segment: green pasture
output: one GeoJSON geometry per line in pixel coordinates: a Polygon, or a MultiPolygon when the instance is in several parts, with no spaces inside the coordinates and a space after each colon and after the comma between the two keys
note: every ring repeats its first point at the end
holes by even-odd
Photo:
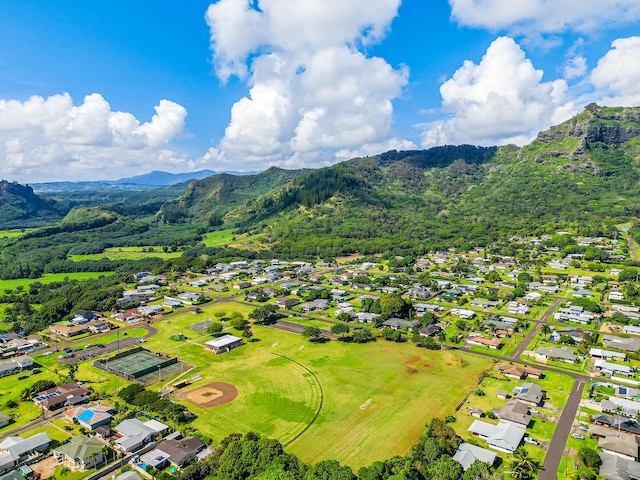
{"type": "Polygon", "coordinates": [[[76,261],[91,260],[96,261],[104,259],[119,260],[138,260],[146,258],[159,258],[165,260],[180,257],[183,252],[164,252],[160,246],[147,246],[145,247],[137,246],[135,247],[116,247],[104,249],[104,252],[97,254],[73,255],[69,256],[69,260],[76,261]]]}
{"type": "Polygon", "coordinates": [[[8,230],[0,230],[0,239],[7,238],[17,238],[35,229],[12,229],[8,230]]]}
{"type": "Polygon", "coordinates": [[[98,278],[102,276],[108,276],[113,275],[113,272],[78,272],[74,273],[66,273],[46,274],[39,278],[35,279],[22,279],[0,280],[0,293],[8,289],[13,290],[17,287],[21,286],[24,288],[28,288],[28,286],[36,282],[44,284],[62,281],[66,279],[73,280],[85,280],[98,278]]]}
{"type": "MultiPolygon", "coordinates": [[[[192,365],[203,377],[187,389],[177,392],[178,400],[199,416],[193,425],[217,442],[232,432],[256,431],[279,439],[291,451],[308,463],[334,458],[356,469],[375,460],[405,453],[417,440],[429,419],[450,413],[476,383],[481,373],[491,365],[490,360],[457,352],[436,352],[418,349],[412,345],[383,342],[361,345],[337,342],[311,343],[297,335],[257,325],[252,326],[255,340],[228,353],[218,355],[205,351],[199,344],[211,338],[184,328],[178,320],[171,320],[168,330],[163,323],[159,337],[170,336],[177,326],[189,339],[178,344],[180,359],[192,365]],[[231,403],[212,409],[201,408],[183,397],[189,391],[213,381],[228,382],[238,387],[239,397],[231,403]],[[322,406],[316,420],[312,423],[321,402],[322,406]]],[[[147,344],[148,348],[170,345],[172,341],[153,337],[147,344]]],[[[208,319],[207,315],[194,315],[192,323],[208,319]]]]}
{"type": "Polygon", "coordinates": [[[212,232],[207,233],[202,236],[202,242],[208,247],[223,247],[234,241],[234,236],[233,229],[228,229],[212,232]]]}

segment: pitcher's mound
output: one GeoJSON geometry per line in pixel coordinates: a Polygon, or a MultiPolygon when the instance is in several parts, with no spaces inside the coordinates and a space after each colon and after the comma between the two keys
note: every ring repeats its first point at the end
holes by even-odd
{"type": "Polygon", "coordinates": [[[237,388],[231,384],[220,382],[213,382],[190,391],[186,393],[186,399],[195,404],[203,408],[210,408],[224,405],[234,400],[238,394],[237,388]]]}

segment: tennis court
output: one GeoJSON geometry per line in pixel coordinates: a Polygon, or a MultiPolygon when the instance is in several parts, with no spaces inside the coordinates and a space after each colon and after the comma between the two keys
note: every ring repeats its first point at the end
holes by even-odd
{"type": "Polygon", "coordinates": [[[141,347],[135,349],[119,353],[110,358],[99,360],[93,363],[97,367],[103,370],[126,379],[140,379],[144,383],[152,383],[150,380],[163,378],[174,374],[182,369],[176,358],[166,356],[146,350],[141,347]]]}

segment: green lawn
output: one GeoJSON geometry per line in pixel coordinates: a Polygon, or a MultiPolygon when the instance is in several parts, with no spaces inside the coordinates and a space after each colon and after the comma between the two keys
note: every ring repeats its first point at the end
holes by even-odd
{"type": "Polygon", "coordinates": [[[79,272],[77,273],[68,273],[46,274],[39,278],[35,279],[22,279],[0,280],[0,291],[4,291],[6,289],[10,289],[12,290],[19,286],[26,288],[31,284],[37,282],[44,284],[55,282],[62,281],[66,278],[70,280],[84,280],[98,278],[102,276],[109,276],[113,274],[113,272],[79,272]]]}
{"type": "Polygon", "coordinates": [[[260,326],[252,326],[257,340],[231,352],[217,356],[192,343],[182,341],[180,349],[181,359],[196,366],[203,378],[195,384],[194,388],[212,381],[222,381],[235,384],[239,391],[239,397],[229,404],[212,409],[203,409],[185,400],[180,400],[198,415],[195,426],[218,442],[231,432],[254,430],[276,438],[288,445],[288,449],[308,463],[334,458],[356,469],[373,461],[405,453],[417,440],[429,419],[450,414],[477,381],[481,372],[491,365],[490,360],[456,352],[436,352],[418,349],[412,345],[381,342],[365,345],[347,344],[335,341],[313,344],[296,335],[260,326]],[[322,397],[322,407],[316,421],[305,431],[317,412],[322,397]],[[451,382],[454,369],[457,381],[451,382]]]}
{"type": "Polygon", "coordinates": [[[147,246],[143,247],[137,246],[135,247],[116,247],[104,249],[104,252],[97,254],[75,255],[68,256],[70,260],[75,261],[91,260],[96,261],[103,259],[133,260],[137,260],[145,258],[159,258],[164,260],[174,258],[180,257],[183,252],[164,252],[160,246],[147,246]]]}
{"type": "Polygon", "coordinates": [[[204,234],[202,240],[204,244],[208,247],[217,247],[226,246],[230,243],[234,241],[234,236],[233,229],[227,229],[208,233],[204,234]]]}

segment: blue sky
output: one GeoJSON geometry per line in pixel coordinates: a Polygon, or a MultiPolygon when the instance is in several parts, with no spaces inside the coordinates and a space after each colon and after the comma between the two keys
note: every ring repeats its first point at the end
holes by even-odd
{"type": "Polygon", "coordinates": [[[158,0],[34,2],[4,0],[0,5],[0,178],[25,182],[112,179],[158,170],[178,172],[202,169],[249,171],[275,165],[285,168],[326,166],[354,156],[370,155],[393,149],[416,149],[445,144],[467,143],[485,145],[529,142],[539,131],[569,118],[589,103],[636,106],[640,101],[640,3],[635,0],[293,0],[234,0],[171,2],[158,0]]]}

